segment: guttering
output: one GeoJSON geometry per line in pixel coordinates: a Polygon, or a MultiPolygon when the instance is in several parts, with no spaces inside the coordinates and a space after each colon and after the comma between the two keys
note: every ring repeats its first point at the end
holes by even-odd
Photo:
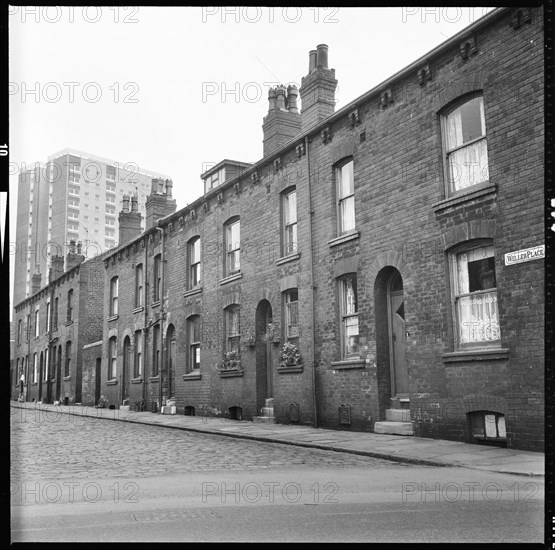
{"type": "Polygon", "coordinates": [[[312,238],[313,230],[313,217],[312,200],[311,181],[310,164],[309,141],[308,136],[304,137],[307,162],[308,211],[309,223],[308,235],[309,239],[308,245],[309,249],[310,273],[310,289],[312,316],[312,363],[311,367],[312,387],[313,408],[314,422],[314,428],[318,428],[317,402],[316,397],[316,375],[315,377],[316,361],[315,357],[316,353],[315,346],[316,341],[315,326],[315,304],[314,267],[312,238]]]}
{"type": "MultiPolygon", "coordinates": [[[[164,228],[160,226],[161,223],[164,218],[159,218],[155,229],[161,233],[161,272],[160,276],[161,280],[160,297],[159,295],[160,303],[160,361],[158,365],[159,385],[159,408],[158,413],[161,414],[163,392],[162,391],[164,356],[163,336],[164,330],[164,299],[165,265],[165,233],[164,228]]],[[[157,281],[154,281],[156,286],[157,281]]]]}

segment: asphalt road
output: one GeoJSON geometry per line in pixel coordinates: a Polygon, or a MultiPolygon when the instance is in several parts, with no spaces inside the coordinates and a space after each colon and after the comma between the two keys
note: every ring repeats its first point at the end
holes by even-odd
{"type": "Polygon", "coordinates": [[[543,542],[543,480],[458,468],[436,468],[401,464],[357,455],[237,439],[113,421],[20,410],[11,417],[11,494],[12,513],[11,540],[16,541],[245,541],[470,542],[543,542]]]}

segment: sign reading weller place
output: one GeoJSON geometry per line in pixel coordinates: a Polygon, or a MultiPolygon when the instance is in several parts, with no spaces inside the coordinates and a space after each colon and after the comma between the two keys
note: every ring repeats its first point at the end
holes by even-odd
{"type": "Polygon", "coordinates": [[[545,257],[545,245],[541,245],[536,247],[535,247],[507,253],[505,255],[505,265],[510,265],[530,261],[536,259],[540,259],[545,257]]]}

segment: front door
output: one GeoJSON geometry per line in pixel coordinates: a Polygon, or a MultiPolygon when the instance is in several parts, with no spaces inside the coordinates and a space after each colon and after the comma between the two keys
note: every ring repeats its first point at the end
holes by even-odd
{"type": "Polygon", "coordinates": [[[171,336],[169,340],[168,351],[168,394],[170,398],[174,398],[174,388],[173,381],[175,365],[176,349],[176,345],[175,332],[173,331],[171,336]]]}
{"type": "Polygon", "coordinates": [[[272,339],[269,335],[269,326],[272,322],[272,309],[270,304],[267,300],[263,300],[257,305],[256,316],[256,381],[257,399],[256,397],[257,408],[260,414],[261,408],[265,406],[265,400],[273,397],[272,355],[272,339]]]}
{"type": "Polygon", "coordinates": [[[406,334],[405,325],[404,296],[401,276],[397,271],[391,278],[388,285],[388,300],[390,351],[391,360],[392,386],[392,397],[408,397],[409,391],[408,378],[408,374],[406,362],[406,334]]]}
{"type": "Polygon", "coordinates": [[[122,388],[122,402],[129,399],[130,379],[131,350],[130,339],[128,336],[124,340],[123,357],[122,388]]]}

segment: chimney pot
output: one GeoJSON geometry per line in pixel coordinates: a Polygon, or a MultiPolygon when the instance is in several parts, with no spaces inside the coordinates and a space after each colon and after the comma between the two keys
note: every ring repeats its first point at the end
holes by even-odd
{"type": "Polygon", "coordinates": [[[309,53],[309,73],[316,69],[317,55],[317,50],[311,50],[309,53]]]}
{"type": "Polygon", "coordinates": [[[328,67],[328,46],[325,44],[321,44],[317,46],[317,67],[319,68],[323,68],[327,69],[328,67]]]}
{"type": "Polygon", "coordinates": [[[171,179],[167,179],[166,182],[166,196],[171,198],[172,196],[173,182],[171,179]]]}
{"type": "Polygon", "coordinates": [[[296,86],[290,85],[287,89],[287,98],[288,108],[290,112],[299,113],[297,104],[298,92],[296,86]]]}
{"type": "Polygon", "coordinates": [[[76,253],[75,252],[75,245],[76,243],[74,239],[70,240],[69,252],[72,254],[76,253]]]}
{"type": "Polygon", "coordinates": [[[134,212],[138,212],[138,196],[136,195],[132,195],[131,198],[131,211],[134,212]]]}
{"type": "Polygon", "coordinates": [[[129,212],[129,196],[127,195],[123,195],[123,204],[122,211],[125,212],[129,212]]]}
{"type": "Polygon", "coordinates": [[[286,88],[282,85],[280,85],[280,86],[278,86],[276,90],[277,98],[277,109],[280,110],[286,110],[285,103],[286,88]]]}
{"type": "Polygon", "coordinates": [[[275,88],[270,88],[269,91],[268,95],[269,103],[269,112],[272,111],[276,110],[276,92],[275,88]]]}

